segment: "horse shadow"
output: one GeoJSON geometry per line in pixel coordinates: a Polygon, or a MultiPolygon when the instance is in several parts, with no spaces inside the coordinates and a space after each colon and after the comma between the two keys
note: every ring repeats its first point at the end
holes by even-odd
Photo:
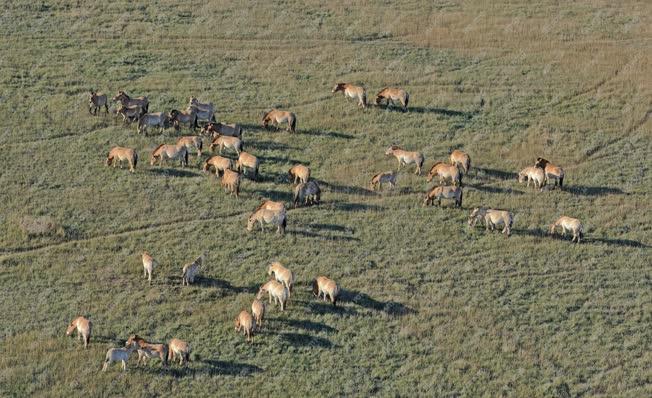
{"type": "Polygon", "coordinates": [[[193,172],[181,169],[167,168],[153,168],[148,171],[154,174],[162,175],[168,177],[198,177],[203,176],[197,172],[193,172]]]}
{"type": "Polygon", "coordinates": [[[196,276],[194,284],[195,285],[206,287],[212,287],[232,292],[233,294],[248,293],[254,294],[254,293],[258,292],[258,285],[254,284],[247,286],[236,286],[232,285],[229,281],[203,276],[196,276]]]}
{"type": "Polygon", "coordinates": [[[287,326],[298,329],[302,329],[308,332],[324,332],[329,333],[336,332],[336,329],[323,323],[308,320],[288,319],[276,319],[275,322],[283,323],[287,326]]]}
{"type": "Polygon", "coordinates": [[[304,164],[301,161],[287,157],[269,156],[260,155],[256,157],[258,157],[261,161],[271,163],[284,163],[295,164],[299,163],[304,164]]]}
{"type": "Polygon", "coordinates": [[[523,195],[524,193],[523,191],[517,190],[510,188],[504,188],[492,186],[486,186],[482,184],[466,184],[466,188],[467,187],[480,191],[490,193],[498,193],[514,195],[523,195]]]}
{"type": "MultiPolygon", "coordinates": [[[[426,107],[408,107],[408,112],[411,112],[423,114],[429,113],[432,114],[437,114],[452,117],[463,117],[469,119],[477,112],[468,112],[442,108],[426,107]]],[[[391,108],[387,108],[388,110],[391,108]]]]}
{"type": "Polygon", "coordinates": [[[243,130],[243,135],[247,134],[248,132],[255,131],[259,132],[263,131],[267,131],[261,124],[241,123],[237,123],[244,131],[243,130]]]}
{"type": "Polygon", "coordinates": [[[354,241],[359,242],[360,240],[359,238],[348,236],[322,234],[315,232],[303,230],[286,230],[286,234],[287,233],[294,235],[298,235],[310,238],[314,238],[321,239],[337,241],[354,241]]]}
{"type": "MultiPolygon", "coordinates": [[[[199,374],[216,375],[214,374],[234,376],[247,377],[265,371],[258,366],[230,361],[222,361],[210,359],[208,360],[199,360],[191,361],[189,366],[185,367],[175,367],[171,364],[167,371],[171,375],[176,378],[192,376],[199,374]]],[[[162,374],[166,374],[165,368],[158,368],[149,367],[141,369],[149,373],[162,374]]]]}
{"type": "Polygon", "coordinates": [[[625,247],[645,248],[649,248],[650,246],[646,244],[639,241],[632,240],[626,239],[618,239],[596,238],[587,238],[581,242],[592,243],[604,243],[610,245],[625,247]]]}
{"type": "Polygon", "coordinates": [[[330,348],[334,347],[333,343],[329,340],[323,337],[313,336],[309,334],[297,333],[287,333],[283,332],[278,334],[280,338],[289,344],[295,347],[307,347],[330,348]]]}
{"type": "Polygon", "coordinates": [[[388,301],[384,302],[376,300],[369,296],[368,294],[351,290],[342,290],[342,301],[347,301],[375,311],[382,312],[388,315],[395,316],[401,316],[418,313],[417,311],[401,303],[394,301],[388,301]]]}
{"type": "Polygon", "coordinates": [[[307,135],[312,135],[325,136],[334,138],[347,139],[354,139],[355,136],[348,134],[340,132],[332,131],[326,131],[319,129],[313,128],[305,129],[297,130],[297,133],[307,135]]]}
{"type": "Polygon", "coordinates": [[[502,171],[502,170],[487,168],[480,167],[476,167],[476,176],[478,172],[480,172],[486,175],[495,179],[508,180],[516,180],[518,176],[517,173],[502,171]]]}
{"type": "Polygon", "coordinates": [[[345,202],[332,202],[333,207],[337,210],[344,211],[352,212],[361,211],[380,211],[385,209],[384,207],[376,205],[370,204],[355,203],[345,202]]]}
{"type": "Polygon", "coordinates": [[[565,186],[561,189],[575,195],[590,196],[599,196],[613,194],[625,194],[625,192],[618,188],[606,187],[596,187],[576,185],[572,185],[570,186],[565,186]]]}
{"type": "Polygon", "coordinates": [[[340,193],[350,194],[362,196],[379,196],[379,193],[365,188],[354,186],[340,185],[321,180],[316,180],[319,184],[324,186],[333,192],[340,193]]]}
{"type": "Polygon", "coordinates": [[[260,173],[257,177],[256,182],[264,182],[280,184],[288,184],[288,176],[286,173],[270,172],[265,172],[264,174],[260,173]]]}
{"type": "Polygon", "coordinates": [[[293,196],[292,192],[275,190],[267,190],[257,189],[253,191],[257,194],[257,195],[261,197],[261,200],[266,200],[266,199],[280,202],[289,203],[293,202],[293,196]]]}
{"type": "Polygon", "coordinates": [[[282,151],[289,150],[296,150],[296,147],[292,147],[286,144],[273,141],[253,141],[247,145],[254,148],[258,150],[271,150],[269,151],[276,150],[282,151]]]}

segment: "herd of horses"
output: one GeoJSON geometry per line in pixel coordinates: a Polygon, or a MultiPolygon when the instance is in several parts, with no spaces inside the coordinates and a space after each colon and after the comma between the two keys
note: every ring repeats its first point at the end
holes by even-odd
{"type": "MultiPolygon", "coordinates": [[[[236,124],[226,124],[216,121],[216,108],[211,102],[204,103],[191,96],[184,112],[174,109],[169,112],[149,112],[149,101],[146,96],[132,97],[120,90],[111,100],[118,103],[115,114],[121,116],[125,124],[137,122],[137,132],[146,134],[149,128],[158,127],[160,131],[173,126],[178,132],[184,125],[193,132],[200,128],[200,134],[183,136],[174,143],[159,144],[150,152],[150,166],[176,161],[183,167],[187,167],[191,149],[197,153],[197,159],[201,159],[205,138],[210,139],[209,151],[219,151],[202,163],[202,170],[221,179],[220,185],[230,194],[239,197],[241,179],[244,174],[256,182],[260,172],[260,161],[256,156],[244,151],[242,127],[236,124]],[[228,150],[234,158],[223,155],[228,150]]],[[[251,313],[246,310],[241,311],[235,319],[235,331],[243,333],[247,341],[252,341],[254,333],[261,329],[267,309],[263,297],[268,294],[269,305],[278,304],[280,311],[285,311],[296,279],[294,273],[278,262],[269,265],[268,273],[272,278],[261,286],[251,305],[251,313]]],[[[451,152],[447,162],[436,162],[429,170],[426,177],[427,183],[437,178],[438,183],[427,192],[423,201],[423,206],[438,204],[443,200],[453,200],[456,207],[461,208],[463,199],[462,179],[471,170],[471,156],[457,148],[451,152]]],[[[121,362],[124,371],[129,357],[135,350],[138,354],[138,364],[144,363],[150,358],[159,358],[165,367],[177,357],[181,366],[190,360],[191,345],[181,340],[173,338],[168,344],[148,342],[138,335],[131,335],[124,347],[112,348],[106,354],[103,370],[112,362],[121,362]]],[[[396,157],[399,169],[378,173],[372,177],[370,184],[372,190],[383,190],[383,183],[392,190],[397,184],[397,176],[403,166],[415,165],[415,175],[421,175],[425,157],[421,152],[406,150],[396,145],[390,145],[384,155],[396,157]]],[[[315,205],[321,202],[321,190],[317,182],[311,178],[311,168],[301,164],[297,164],[288,170],[289,183],[294,184],[293,205],[315,205]]],[[[246,230],[251,232],[258,224],[263,232],[265,224],[274,226],[279,234],[283,234],[287,225],[287,212],[285,203],[265,199],[248,217],[246,230]]],[[[538,158],[533,165],[522,170],[518,175],[518,181],[541,190],[553,179],[555,187],[563,188],[564,170],[543,158],[538,158]]],[[[480,207],[472,210],[468,219],[468,227],[475,227],[478,222],[484,223],[487,232],[501,227],[503,235],[510,236],[514,218],[509,210],[480,207]]],[[[311,283],[313,293],[317,298],[330,301],[335,307],[341,290],[335,281],[325,276],[317,276],[311,283]]],[[[126,162],[131,172],[135,172],[138,162],[138,154],[135,148],[115,146],[107,154],[106,165],[115,167],[126,162]]],[[[289,132],[296,133],[297,117],[292,112],[273,109],[264,113],[261,122],[263,128],[286,125],[289,132]]],[[[401,88],[387,87],[376,94],[375,105],[399,104],[404,112],[408,110],[409,94],[401,88]]],[[[572,241],[579,243],[583,235],[583,224],[575,218],[562,216],[548,228],[551,234],[561,227],[562,234],[572,233],[572,241]]],[[[344,96],[356,100],[359,107],[367,108],[367,95],[364,87],[348,83],[337,83],[331,93],[343,92],[344,96]]],[[[76,331],[86,348],[90,341],[92,322],[84,317],[77,317],[68,325],[67,336],[76,331]]],[[[182,285],[193,284],[203,265],[204,254],[182,267],[182,285]]],[[[91,90],[89,100],[89,114],[98,115],[102,108],[109,114],[109,97],[91,90]]],[[[151,283],[153,274],[159,263],[147,252],[142,252],[143,275],[151,283]]]]}

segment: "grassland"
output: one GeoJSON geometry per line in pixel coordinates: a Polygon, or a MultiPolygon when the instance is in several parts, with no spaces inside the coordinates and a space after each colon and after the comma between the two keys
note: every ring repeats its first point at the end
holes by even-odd
{"type": "Polygon", "coordinates": [[[652,7],[648,1],[526,2],[336,2],[325,7],[318,2],[218,2],[210,5],[166,0],[140,6],[120,0],[111,2],[17,1],[5,4],[0,19],[0,103],[3,170],[0,175],[0,396],[142,396],[165,395],[282,396],[334,395],[520,396],[652,396],[652,272],[650,266],[650,168],[652,93],[652,7]],[[180,108],[191,94],[216,103],[219,119],[245,125],[245,146],[262,160],[262,181],[244,181],[240,201],[226,195],[197,166],[152,168],[147,163],[147,149],[175,139],[173,130],[144,137],[109,116],[91,117],[85,109],[90,88],[113,94],[120,89],[150,98],[152,111],[180,108]],[[471,153],[474,169],[465,181],[465,209],[420,207],[427,185],[424,179],[402,171],[396,192],[371,193],[367,188],[371,175],[397,167],[383,152],[393,142],[424,152],[427,166],[446,157],[452,146],[471,153]],[[324,189],[322,206],[290,210],[287,236],[245,232],[246,216],[265,197],[289,202],[291,188],[284,175],[295,162],[307,163],[324,189]],[[298,274],[299,285],[286,313],[271,309],[268,327],[250,346],[232,330],[235,314],[249,306],[271,260],[283,261],[298,274]],[[159,342],[181,337],[194,347],[190,368],[164,370],[156,363],[127,373],[99,371],[107,348],[122,344],[131,332],[159,342]],[[410,113],[374,108],[363,110],[329,91],[336,80],[363,83],[371,95],[386,85],[404,86],[411,94],[410,113]],[[567,189],[538,193],[517,184],[514,172],[544,156],[565,167],[567,189]],[[512,209],[516,217],[514,235],[509,239],[465,226],[469,208],[482,205],[512,209]],[[313,300],[306,283],[319,273],[331,276],[346,290],[340,309],[313,300]],[[587,239],[580,246],[545,235],[546,226],[563,213],[582,219],[587,239]],[[258,126],[261,111],[276,106],[298,114],[298,134],[262,130],[258,126]],[[104,156],[112,145],[136,146],[142,158],[136,174],[103,167],[104,156]],[[96,327],[90,350],[63,335],[67,323],[77,314],[89,315],[96,327]],[[180,266],[207,250],[207,265],[197,286],[180,288],[180,266]],[[143,278],[139,254],[146,248],[162,263],[150,287],[143,278]]]}

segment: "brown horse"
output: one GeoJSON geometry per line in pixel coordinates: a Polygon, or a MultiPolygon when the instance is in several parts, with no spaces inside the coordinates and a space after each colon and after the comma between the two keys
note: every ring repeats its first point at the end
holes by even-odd
{"type": "Polygon", "coordinates": [[[111,99],[115,102],[120,101],[124,107],[130,107],[134,105],[137,105],[141,107],[144,113],[148,113],[148,107],[149,103],[148,98],[144,96],[132,98],[124,92],[125,91],[120,90],[117,95],[111,99]]]}
{"type": "Polygon", "coordinates": [[[125,106],[121,103],[115,112],[123,117],[123,122],[126,124],[134,121],[138,121],[144,113],[142,109],[139,105],[125,106]]]}
{"type": "Polygon", "coordinates": [[[465,175],[468,174],[471,165],[471,161],[470,156],[466,153],[460,150],[453,150],[450,155],[450,164],[455,165],[458,167],[461,167],[465,175]]]}
{"type": "Polygon", "coordinates": [[[454,199],[456,208],[462,206],[463,193],[462,188],[455,186],[434,186],[426,195],[422,206],[430,205],[434,205],[434,200],[436,199],[439,207],[441,205],[441,199],[454,199]]]}
{"type": "Polygon", "coordinates": [[[282,123],[287,123],[288,126],[287,131],[292,132],[296,132],[296,116],[294,113],[286,111],[281,111],[276,109],[272,109],[263,115],[262,122],[262,127],[267,128],[270,123],[274,124],[278,126],[282,123]]]}
{"type": "Polygon", "coordinates": [[[188,151],[191,148],[195,148],[197,151],[197,159],[200,159],[202,155],[203,144],[203,140],[198,136],[182,136],[177,141],[177,145],[184,145],[188,151]]]}
{"type": "Polygon", "coordinates": [[[214,123],[210,122],[201,131],[202,134],[209,135],[214,138],[216,137],[216,134],[235,137],[242,139],[243,130],[241,126],[237,124],[232,124],[214,123]]]}
{"type": "Polygon", "coordinates": [[[447,180],[451,180],[452,185],[461,186],[462,176],[460,171],[457,166],[448,164],[441,162],[437,162],[430,169],[427,177],[427,181],[430,182],[436,176],[438,176],[440,184],[442,184],[447,180]]]}
{"type": "Polygon", "coordinates": [[[188,166],[188,151],[184,144],[171,145],[165,144],[161,144],[154,149],[151,154],[150,159],[150,165],[155,166],[157,159],[160,167],[164,160],[179,160],[182,167],[183,166],[188,166]]]}
{"type": "Polygon", "coordinates": [[[66,331],[66,335],[69,336],[76,331],[79,339],[82,340],[83,338],[84,348],[87,348],[90,342],[90,338],[92,329],[92,322],[83,316],[79,316],[72,321],[68,327],[66,331]]]}
{"type": "Polygon", "coordinates": [[[409,100],[409,94],[404,90],[400,88],[390,87],[386,87],[379,92],[376,97],[375,101],[376,105],[381,105],[384,100],[388,108],[390,102],[394,103],[398,101],[402,105],[403,111],[407,111],[407,108],[409,100]]]}
{"type": "Polygon", "coordinates": [[[119,146],[111,149],[108,154],[106,161],[106,165],[116,167],[116,164],[120,163],[120,168],[122,168],[122,161],[128,161],[130,167],[130,171],[133,173],[137,164],[138,156],[134,148],[120,147],[119,146]]]}
{"type": "Polygon", "coordinates": [[[189,129],[194,129],[198,127],[197,121],[197,117],[196,113],[192,110],[183,112],[174,109],[170,111],[169,120],[174,126],[176,131],[180,131],[180,123],[187,124],[189,129]]]}
{"type": "Polygon", "coordinates": [[[148,343],[145,339],[135,334],[129,337],[125,345],[125,347],[136,345],[138,353],[138,364],[145,364],[147,359],[153,357],[158,357],[162,362],[163,366],[167,366],[167,362],[169,353],[167,344],[161,343],[162,344],[148,343]]]}
{"type": "Polygon", "coordinates": [[[295,185],[297,182],[306,183],[310,179],[310,175],[311,171],[308,167],[300,164],[298,164],[289,169],[288,174],[291,181],[293,180],[295,185]]]}
{"type": "Polygon", "coordinates": [[[332,89],[332,93],[335,93],[341,91],[343,92],[345,97],[347,97],[358,100],[358,106],[366,109],[367,105],[366,91],[364,87],[358,86],[348,83],[337,83],[335,87],[332,89]]]}
{"type": "Polygon", "coordinates": [[[328,298],[335,307],[340,292],[340,288],[338,286],[335,281],[324,276],[320,276],[312,281],[312,291],[315,296],[319,299],[323,294],[323,300],[326,301],[328,296],[328,298]]]}
{"type": "Polygon", "coordinates": [[[412,151],[407,151],[395,145],[391,145],[386,151],[385,154],[395,156],[398,162],[399,171],[402,165],[407,165],[413,163],[416,165],[415,175],[416,174],[420,175],[424,160],[424,156],[420,152],[412,151]]]}
{"type": "Polygon", "coordinates": [[[222,178],[220,184],[224,189],[229,191],[231,195],[235,195],[237,199],[239,196],[239,189],[240,185],[241,177],[240,173],[231,170],[227,168],[223,171],[222,178]]]}
{"type": "Polygon", "coordinates": [[[209,172],[211,166],[215,168],[215,175],[221,176],[225,169],[232,169],[232,160],[218,155],[214,155],[210,159],[206,160],[203,166],[203,172],[209,172]]]}
{"type": "Polygon", "coordinates": [[[108,103],[107,96],[102,93],[98,93],[93,90],[90,91],[89,106],[89,113],[96,116],[103,105],[105,108],[106,114],[110,113],[108,112],[108,103]]]}
{"type": "Polygon", "coordinates": [[[563,182],[565,174],[564,170],[560,167],[554,165],[546,159],[539,157],[535,163],[535,167],[544,169],[546,184],[550,178],[555,179],[555,186],[559,185],[561,189],[563,186],[563,182]]]}

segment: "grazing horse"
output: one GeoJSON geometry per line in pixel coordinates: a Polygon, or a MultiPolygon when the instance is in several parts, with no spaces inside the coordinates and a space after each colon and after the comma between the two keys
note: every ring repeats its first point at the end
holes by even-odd
{"type": "Polygon", "coordinates": [[[243,130],[241,126],[237,124],[224,124],[219,122],[215,123],[210,122],[201,131],[202,134],[209,135],[213,138],[218,134],[235,137],[242,139],[243,130]]]}
{"type": "Polygon", "coordinates": [[[436,199],[439,207],[441,205],[441,199],[455,199],[455,207],[461,207],[462,205],[463,192],[461,188],[457,186],[435,186],[427,193],[425,197],[423,202],[423,206],[429,205],[434,205],[434,200],[436,199]]]}
{"type": "Polygon", "coordinates": [[[127,106],[120,104],[118,109],[117,109],[116,113],[122,115],[124,124],[139,120],[144,113],[142,108],[138,105],[127,106]]]}
{"type": "Polygon", "coordinates": [[[261,286],[258,293],[256,297],[258,300],[262,299],[265,293],[268,293],[269,299],[269,303],[272,304],[272,298],[274,298],[274,302],[279,304],[282,312],[286,307],[289,295],[289,293],[285,285],[275,280],[270,280],[261,286]]]}
{"type": "Polygon", "coordinates": [[[237,199],[239,196],[239,189],[240,185],[241,177],[240,173],[231,170],[227,168],[223,170],[222,178],[220,184],[224,189],[229,191],[230,195],[234,195],[237,199]]]}
{"type": "Polygon", "coordinates": [[[474,208],[472,211],[468,220],[469,227],[474,227],[478,220],[484,220],[485,227],[487,231],[495,229],[495,226],[502,225],[504,226],[502,233],[509,237],[511,234],[511,228],[513,224],[513,216],[509,211],[503,210],[480,208],[474,208]]]}
{"type": "Polygon", "coordinates": [[[265,209],[274,211],[285,212],[285,204],[282,202],[278,202],[270,200],[265,200],[253,211],[259,211],[257,210],[265,209]]]}
{"type": "Polygon", "coordinates": [[[235,331],[238,332],[242,331],[245,336],[247,342],[253,342],[253,332],[256,326],[256,323],[252,315],[245,310],[242,310],[239,314],[235,321],[235,331]]]}
{"type": "Polygon", "coordinates": [[[206,160],[203,166],[203,172],[209,172],[211,166],[215,168],[215,174],[219,176],[226,170],[232,168],[232,160],[218,155],[216,155],[207,160],[206,160]]]}
{"type": "Polygon", "coordinates": [[[247,227],[247,231],[251,232],[256,222],[260,223],[261,231],[264,231],[264,224],[268,224],[277,225],[277,234],[284,234],[287,223],[287,218],[285,210],[281,211],[277,211],[266,209],[261,209],[254,212],[248,219],[247,227]]]}
{"type": "Polygon", "coordinates": [[[467,174],[471,166],[471,160],[470,156],[466,153],[460,150],[453,150],[450,155],[450,164],[455,165],[459,168],[461,167],[465,175],[467,174]]]}
{"type": "Polygon", "coordinates": [[[293,181],[294,184],[297,184],[297,180],[298,181],[305,184],[310,179],[311,169],[306,166],[298,164],[289,169],[288,174],[290,181],[294,180],[293,181]]]}
{"type": "Polygon", "coordinates": [[[460,171],[457,166],[449,164],[442,162],[436,162],[429,171],[427,178],[427,182],[431,182],[434,177],[437,176],[439,177],[439,183],[442,184],[449,179],[453,185],[461,186],[462,176],[460,171]]]}
{"type": "Polygon", "coordinates": [[[321,191],[319,185],[313,180],[306,183],[301,183],[297,185],[294,189],[293,202],[295,209],[300,203],[304,205],[317,205],[320,203],[321,191]]]}
{"type": "Polygon", "coordinates": [[[126,371],[126,364],[132,352],[137,349],[135,343],[126,348],[112,348],[108,350],[103,364],[102,371],[106,371],[109,365],[113,362],[121,362],[122,364],[123,371],[126,371]]]}
{"type": "Polygon", "coordinates": [[[555,179],[555,186],[559,185],[561,189],[563,186],[563,182],[565,174],[564,170],[560,167],[554,165],[544,158],[538,157],[534,167],[542,168],[544,171],[546,184],[550,178],[555,179]]]}
{"type": "Polygon", "coordinates": [[[326,301],[328,295],[328,298],[335,307],[340,291],[340,289],[336,283],[336,282],[324,276],[320,276],[312,281],[312,291],[315,296],[319,299],[323,294],[323,300],[326,301]]]}
{"type": "Polygon", "coordinates": [[[339,91],[343,92],[345,97],[347,97],[358,100],[358,106],[365,108],[367,107],[366,92],[365,88],[360,86],[356,86],[349,83],[337,83],[335,87],[332,89],[332,93],[335,93],[339,91]]]}
{"type": "Polygon", "coordinates": [[[173,362],[178,356],[180,365],[187,364],[190,360],[191,347],[188,343],[178,339],[174,338],[169,341],[168,361],[173,362]]]}
{"type": "Polygon", "coordinates": [[[241,139],[237,137],[225,136],[218,133],[214,134],[215,139],[214,137],[209,148],[212,152],[217,147],[219,147],[219,153],[221,156],[223,148],[229,148],[235,151],[239,156],[243,149],[243,145],[241,139]]]}
{"type": "Polygon", "coordinates": [[[396,184],[396,175],[394,171],[388,171],[386,172],[378,173],[372,177],[370,184],[371,189],[374,190],[378,189],[382,191],[382,184],[387,182],[392,190],[396,184]]]}
{"type": "Polygon", "coordinates": [[[147,129],[150,127],[159,126],[159,133],[163,133],[163,131],[169,124],[169,115],[164,112],[157,112],[155,113],[146,113],[140,116],[138,124],[137,132],[140,133],[147,134],[147,129]]]}
{"type": "Polygon", "coordinates": [[[415,152],[406,151],[402,149],[396,145],[391,145],[385,152],[386,155],[392,155],[397,158],[398,164],[399,171],[402,165],[406,165],[414,163],[416,166],[415,174],[420,175],[424,160],[424,156],[419,152],[413,151],[415,152]]]}
{"type": "Polygon", "coordinates": [[[157,159],[160,167],[164,160],[179,160],[182,167],[183,166],[188,166],[188,151],[185,145],[181,144],[172,145],[168,144],[161,144],[154,149],[151,154],[150,159],[150,165],[155,165],[157,159]]]}
{"type": "Polygon", "coordinates": [[[194,282],[195,277],[196,277],[203,262],[203,254],[197,258],[191,263],[185,264],[182,269],[182,286],[189,285],[194,282]]]}
{"type": "Polygon", "coordinates": [[[278,126],[282,123],[287,123],[288,126],[287,131],[292,132],[296,132],[296,116],[294,113],[286,111],[281,111],[276,109],[272,109],[263,115],[262,122],[262,126],[267,129],[269,124],[272,123],[278,126]]]}
{"type": "Polygon", "coordinates": [[[188,151],[191,148],[195,148],[197,151],[197,159],[200,159],[202,155],[203,141],[201,137],[197,136],[182,136],[177,141],[177,146],[181,145],[185,146],[188,151]]]}
{"type": "Polygon", "coordinates": [[[293,272],[286,268],[279,262],[274,262],[269,265],[268,271],[268,275],[274,275],[276,281],[280,282],[287,288],[289,293],[291,294],[295,278],[293,272]]]}
{"type": "Polygon", "coordinates": [[[531,166],[529,166],[519,172],[518,177],[518,182],[522,183],[527,180],[526,187],[529,187],[531,181],[533,182],[533,186],[537,189],[541,189],[545,184],[545,178],[544,171],[542,168],[531,166]]]}
{"type": "Polygon", "coordinates": [[[109,113],[108,108],[108,103],[107,96],[102,93],[98,93],[91,89],[89,100],[89,113],[93,115],[97,115],[103,105],[105,109],[107,115],[109,113]]]}
{"type": "Polygon", "coordinates": [[[147,277],[150,284],[151,284],[152,278],[153,269],[158,266],[158,263],[151,256],[146,250],[142,255],[142,260],[144,271],[144,277],[147,277]]]}
{"type": "Polygon", "coordinates": [[[68,327],[66,331],[66,336],[70,336],[75,330],[80,341],[83,339],[84,348],[88,348],[88,344],[90,343],[90,339],[92,328],[92,322],[88,319],[82,316],[80,316],[72,320],[68,327]]]}
{"type": "Polygon", "coordinates": [[[169,349],[167,345],[162,343],[158,344],[154,343],[149,343],[141,337],[135,334],[129,337],[125,345],[127,347],[134,345],[137,347],[138,357],[138,364],[142,364],[145,365],[148,358],[154,358],[158,357],[162,361],[163,366],[167,366],[167,360],[169,353],[169,349]]]}
{"type": "Polygon", "coordinates": [[[235,167],[238,172],[242,172],[244,174],[246,170],[251,170],[253,173],[253,180],[257,179],[259,172],[260,163],[258,158],[246,152],[240,152],[238,160],[235,163],[235,167]]]}
{"type": "Polygon", "coordinates": [[[130,107],[136,105],[143,109],[143,113],[148,112],[148,108],[149,104],[148,97],[144,96],[133,98],[127,95],[124,91],[120,90],[116,96],[111,99],[115,102],[120,101],[124,107],[130,107]]]}
{"type": "Polygon", "coordinates": [[[266,310],[264,301],[259,300],[255,298],[251,306],[252,312],[257,330],[261,330],[266,310]]]}
{"type": "Polygon", "coordinates": [[[554,234],[557,227],[562,227],[562,236],[568,232],[572,232],[573,236],[571,242],[575,241],[576,243],[580,243],[580,241],[583,237],[584,231],[582,223],[577,219],[565,216],[562,216],[554,223],[550,226],[549,231],[550,234],[554,234]]]}
{"type": "Polygon", "coordinates": [[[133,148],[121,147],[117,146],[110,150],[107,156],[106,162],[106,166],[111,166],[116,167],[116,164],[120,163],[120,168],[122,168],[122,161],[128,161],[131,173],[135,172],[135,168],[137,164],[138,158],[137,152],[133,148]]]}
{"type": "Polygon", "coordinates": [[[403,111],[407,111],[407,108],[409,100],[409,94],[404,89],[391,87],[386,87],[379,92],[376,97],[375,101],[376,105],[381,105],[384,99],[386,102],[386,106],[389,106],[390,102],[394,103],[398,101],[402,105],[403,111]]]}
{"type": "Polygon", "coordinates": [[[180,131],[180,123],[187,124],[189,129],[194,129],[198,126],[197,121],[197,117],[196,113],[192,110],[189,112],[187,111],[183,112],[173,109],[170,113],[170,121],[174,126],[176,131],[180,131]]]}

